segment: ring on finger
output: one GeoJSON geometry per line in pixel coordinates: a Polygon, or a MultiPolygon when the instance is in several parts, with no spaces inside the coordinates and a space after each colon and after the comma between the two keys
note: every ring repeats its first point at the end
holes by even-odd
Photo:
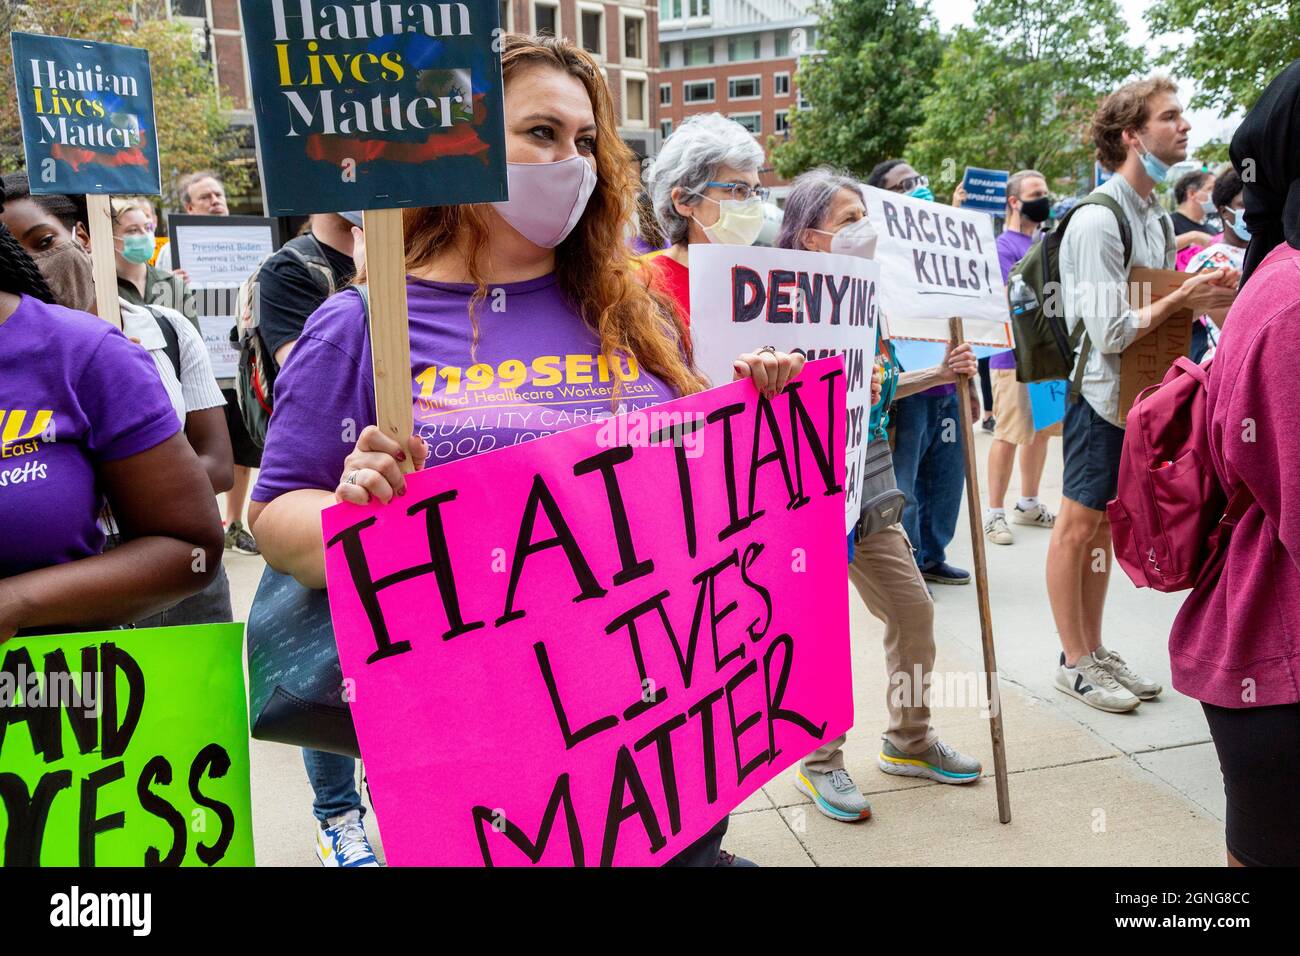
{"type": "Polygon", "coordinates": [[[359,472],[357,470],[353,470],[344,478],[343,483],[345,484],[356,485],[356,479],[359,472]]]}
{"type": "Polygon", "coordinates": [[[765,345],[757,350],[757,354],[770,353],[775,355],[777,352],[777,348],[772,345],[765,345]]]}

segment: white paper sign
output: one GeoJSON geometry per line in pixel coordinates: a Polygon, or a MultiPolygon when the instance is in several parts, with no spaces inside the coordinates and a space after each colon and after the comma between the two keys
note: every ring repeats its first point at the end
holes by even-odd
{"type": "Polygon", "coordinates": [[[202,336],[211,361],[215,378],[219,381],[232,380],[237,376],[239,352],[230,340],[230,331],[234,324],[234,316],[199,316],[199,322],[202,336]]]}
{"type": "Polygon", "coordinates": [[[736,356],[770,345],[787,352],[799,350],[811,360],[843,354],[848,393],[847,398],[845,507],[846,533],[856,524],[860,511],[862,462],[869,434],[870,386],[879,313],[879,265],[858,257],[804,251],[730,245],[698,244],[690,247],[691,334],[697,364],[716,385],[731,381],[736,356]]]}
{"type": "Polygon", "coordinates": [[[263,259],[276,249],[272,224],[221,224],[220,219],[214,216],[215,222],[199,224],[178,224],[173,227],[171,240],[175,245],[180,267],[187,273],[189,284],[196,297],[200,326],[217,379],[225,386],[231,384],[237,373],[238,352],[230,342],[230,332],[236,321],[234,310],[238,289],[253,273],[263,259]]]}
{"type": "Polygon", "coordinates": [[[883,307],[888,316],[891,337],[948,340],[947,320],[955,316],[963,319],[965,339],[973,344],[1012,347],[1007,301],[990,216],[979,211],[957,208],[863,185],[869,218],[880,234],[875,257],[880,266],[883,307]]]}

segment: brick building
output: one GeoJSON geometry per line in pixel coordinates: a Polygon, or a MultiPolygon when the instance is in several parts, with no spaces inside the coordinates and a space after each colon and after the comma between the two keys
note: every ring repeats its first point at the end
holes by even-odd
{"type": "MultiPolygon", "coordinates": [[[[794,79],[800,56],[815,49],[817,20],[809,11],[809,0],[659,0],[659,69],[656,82],[656,125],[661,143],[687,116],[716,111],[745,125],[768,153],[769,137],[787,136],[789,115],[802,104],[794,79]]],[[[785,183],[770,170],[770,161],[761,178],[778,200],[785,194],[785,183]]]]}

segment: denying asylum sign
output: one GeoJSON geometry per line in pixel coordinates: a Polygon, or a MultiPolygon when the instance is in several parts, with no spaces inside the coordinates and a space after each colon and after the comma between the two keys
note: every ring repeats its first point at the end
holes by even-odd
{"type": "Polygon", "coordinates": [[[498,3],[481,0],[458,2],[327,2],[323,0],[246,0],[241,4],[258,134],[258,151],[270,215],[499,201],[507,199],[498,3]]]}
{"type": "Polygon", "coordinates": [[[715,383],[730,381],[735,356],[770,344],[783,351],[800,351],[812,360],[839,354],[844,357],[847,393],[845,532],[858,521],[861,499],[861,463],[868,435],[871,369],[874,361],[879,310],[879,264],[859,257],[770,248],[706,244],[691,247],[692,337],[699,366],[715,383]]]}
{"type": "Polygon", "coordinates": [[[812,364],[771,404],[745,381],[410,475],[406,494],[387,505],[336,505],[322,515],[329,597],[343,671],[353,688],[351,707],[390,863],[401,865],[658,865],[689,846],[766,781],[851,725],[852,707],[841,483],[845,389],[842,361],[835,358],[812,364]]]}
{"type": "Polygon", "coordinates": [[[1012,345],[1005,288],[1001,276],[991,219],[987,214],[864,186],[869,216],[880,235],[875,258],[880,263],[883,306],[892,338],[948,339],[948,318],[963,318],[965,339],[973,344],[1007,347],[1012,345]]]}

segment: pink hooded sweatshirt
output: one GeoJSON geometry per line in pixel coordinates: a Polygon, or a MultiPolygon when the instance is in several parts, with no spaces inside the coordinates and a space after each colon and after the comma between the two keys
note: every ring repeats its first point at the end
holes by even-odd
{"type": "Polygon", "coordinates": [[[1300,251],[1283,242],[1262,261],[1232,305],[1210,372],[1208,402],[1214,470],[1230,496],[1243,482],[1256,499],[1232,532],[1221,576],[1192,590],[1176,619],[1169,640],[1174,687],[1186,695],[1228,709],[1300,702],[1300,251]]]}

